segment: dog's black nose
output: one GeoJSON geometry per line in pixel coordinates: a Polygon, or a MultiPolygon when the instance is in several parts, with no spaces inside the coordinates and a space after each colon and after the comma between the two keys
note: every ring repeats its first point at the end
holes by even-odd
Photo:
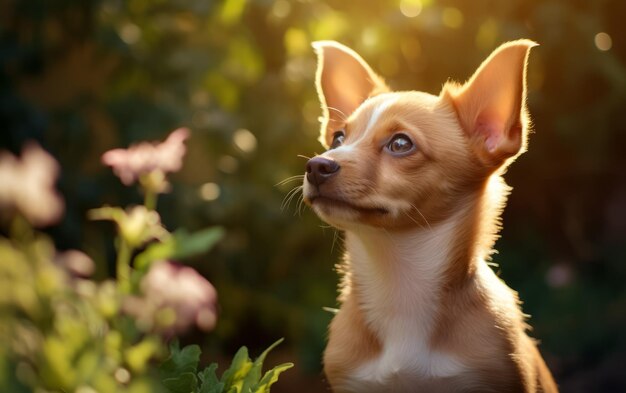
{"type": "Polygon", "coordinates": [[[306,170],[307,180],[312,184],[316,186],[320,185],[333,176],[339,171],[340,165],[335,161],[322,157],[318,156],[309,160],[306,165],[306,170]]]}

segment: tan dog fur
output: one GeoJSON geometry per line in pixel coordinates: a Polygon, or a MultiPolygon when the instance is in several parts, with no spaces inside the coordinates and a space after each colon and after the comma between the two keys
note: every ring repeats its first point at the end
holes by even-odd
{"type": "Polygon", "coordinates": [[[501,176],[509,164],[525,150],[528,131],[525,79],[527,56],[534,43],[523,39],[502,45],[486,60],[466,84],[447,83],[438,96],[420,92],[392,92],[358,54],[346,47],[330,41],[314,43],[318,58],[317,86],[324,113],[320,141],[329,148],[340,129],[346,135],[343,143],[319,156],[338,164],[340,169],[321,184],[313,184],[305,178],[303,189],[304,199],[325,222],[345,231],[345,258],[339,269],[343,273],[340,297],[341,307],[331,323],[323,370],[335,392],[455,392],[459,391],[528,392],[557,392],[557,388],[527,329],[516,293],[505,285],[487,265],[499,230],[499,218],[509,190],[501,176]],[[415,150],[398,156],[388,147],[399,133],[410,140],[415,150]]]}

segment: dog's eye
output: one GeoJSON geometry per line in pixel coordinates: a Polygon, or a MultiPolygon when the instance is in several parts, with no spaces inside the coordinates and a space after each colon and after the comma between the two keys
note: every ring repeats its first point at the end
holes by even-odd
{"type": "Polygon", "coordinates": [[[414,147],[413,143],[409,137],[403,134],[398,134],[394,136],[386,146],[389,151],[394,154],[402,154],[407,153],[412,151],[414,147]]]}
{"type": "Polygon", "coordinates": [[[330,146],[330,149],[334,149],[340,146],[344,143],[345,136],[345,132],[343,130],[339,130],[334,133],[332,142],[330,146]]]}

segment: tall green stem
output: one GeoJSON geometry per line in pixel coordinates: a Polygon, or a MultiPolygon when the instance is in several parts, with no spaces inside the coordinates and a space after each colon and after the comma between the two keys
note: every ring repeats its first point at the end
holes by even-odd
{"type": "Polygon", "coordinates": [[[131,288],[130,281],[131,269],[130,265],[131,253],[131,248],[123,238],[119,238],[119,246],[116,265],[117,271],[117,280],[119,288],[122,293],[130,293],[131,288]]]}

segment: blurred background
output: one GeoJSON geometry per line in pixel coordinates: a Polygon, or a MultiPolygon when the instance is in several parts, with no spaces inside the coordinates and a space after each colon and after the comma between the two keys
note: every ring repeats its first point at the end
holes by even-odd
{"type": "Polygon", "coordinates": [[[205,360],[229,359],[240,345],[248,345],[254,355],[281,336],[285,341],[267,362],[295,361],[296,368],[286,373],[272,391],[325,392],[321,370],[321,356],[331,315],[321,307],[335,307],[337,276],[333,269],[341,253],[335,231],[324,226],[309,209],[298,207],[298,196],[281,208],[282,201],[298,181],[278,185],[283,179],[303,173],[304,158],[322,150],[316,140],[321,112],[314,87],[315,58],[309,42],[332,38],[353,47],[396,89],[415,89],[437,94],[447,78],[464,81],[493,49],[506,40],[529,38],[541,43],[530,56],[528,105],[535,125],[528,152],[507,171],[507,182],[515,188],[505,212],[496,270],[520,295],[543,354],[564,392],[626,391],[626,154],[626,2],[619,0],[596,1],[378,0],[344,1],[288,0],[0,0],[0,146],[17,154],[26,140],[37,140],[62,163],[60,186],[68,207],[63,223],[49,229],[59,248],[82,248],[100,264],[99,278],[107,277],[113,270],[112,228],[86,221],[85,211],[103,204],[121,205],[142,202],[138,190],[125,187],[99,162],[102,152],[143,140],[157,140],[181,125],[193,130],[183,170],[174,177],[173,192],[160,199],[159,206],[167,227],[196,229],[220,224],[228,235],[211,254],[190,262],[218,288],[222,313],[216,330],[208,335],[191,335],[185,340],[203,345],[205,360]]]}

